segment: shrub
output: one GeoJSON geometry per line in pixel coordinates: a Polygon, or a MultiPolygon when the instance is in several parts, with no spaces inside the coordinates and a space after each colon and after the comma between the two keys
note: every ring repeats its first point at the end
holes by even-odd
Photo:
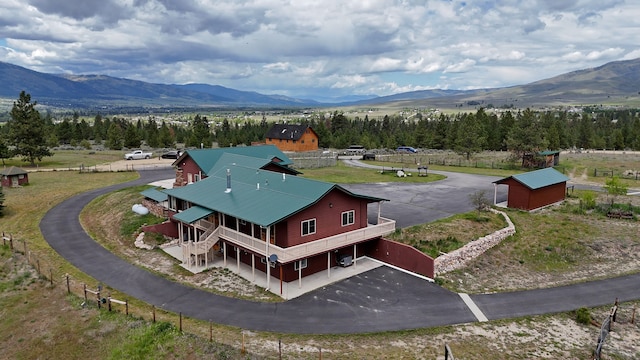
{"type": "Polygon", "coordinates": [[[576,312],[576,320],[578,323],[587,325],[590,324],[592,319],[591,316],[589,309],[582,307],[583,308],[579,308],[576,312]]]}
{"type": "Polygon", "coordinates": [[[582,209],[587,210],[594,209],[596,206],[596,193],[593,191],[585,191],[582,195],[580,199],[580,205],[582,209]]]}

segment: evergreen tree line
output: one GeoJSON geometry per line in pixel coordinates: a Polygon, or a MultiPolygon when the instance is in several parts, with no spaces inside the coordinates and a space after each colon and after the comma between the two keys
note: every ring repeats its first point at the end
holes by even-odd
{"type": "MultiPolygon", "coordinates": [[[[466,113],[429,115],[418,113],[408,119],[400,115],[387,115],[382,118],[371,119],[367,116],[350,118],[338,111],[326,115],[320,114],[298,121],[313,128],[319,136],[319,147],[342,149],[357,143],[369,149],[393,149],[401,145],[427,149],[453,150],[468,157],[483,150],[499,150],[512,151],[516,155],[548,149],[595,148],[640,150],[640,113],[635,109],[613,109],[587,108],[581,113],[565,111],[505,111],[499,114],[480,108],[474,113],[466,113]]],[[[232,122],[225,118],[221,121],[211,122],[206,116],[196,115],[183,124],[159,122],[152,118],[134,121],[116,117],[104,118],[97,114],[91,122],[79,118],[78,114],[58,120],[47,114],[42,118],[34,107],[29,95],[22,92],[12,111],[12,120],[0,128],[0,158],[12,156],[8,146],[23,147],[25,139],[31,139],[32,147],[56,147],[61,145],[84,146],[102,145],[110,149],[136,148],[144,144],[153,148],[174,148],[178,144],[187,148],[211,147],[213,141],[222,147],[263,142],[270,125],[263,116],[262,121],[232,122]]],[[[46,149],[38,148],[38,152],[29,155],[29,162],[42,156],[49,156],[46,149]]]]}

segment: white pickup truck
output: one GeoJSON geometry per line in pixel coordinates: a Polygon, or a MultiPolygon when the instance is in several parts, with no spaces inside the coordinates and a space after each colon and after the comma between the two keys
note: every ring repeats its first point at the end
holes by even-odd
{"type": "Polygon", "coordinates": [[[135,150],[135,151],[128,153],[125,154],[124,157],[125,160],[132,160],[145,159],[149,159],[153,156],[151,152],[144,152],[141,150],[135,150]]]}

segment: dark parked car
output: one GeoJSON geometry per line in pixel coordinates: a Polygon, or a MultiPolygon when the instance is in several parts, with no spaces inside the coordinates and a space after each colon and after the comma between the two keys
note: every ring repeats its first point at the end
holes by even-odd
{"type": "Polygon", "coordinates": [[[166,159],[177,159],[180,155],[180,151],[173,150],[163,153],[161,156],[161,158],[166,159]]]}

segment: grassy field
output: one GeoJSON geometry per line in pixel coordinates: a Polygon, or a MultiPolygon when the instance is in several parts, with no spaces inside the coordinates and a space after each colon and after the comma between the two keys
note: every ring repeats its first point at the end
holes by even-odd
{"type": "MultiPolygon", "coordinates": [[[[49,208],[76,193],[135,178],[135,173],[80,174],[68,171],[30,173],[31,185],[15,189],[5,189],[5,216],[0,219],[0,230],[14,234],[19,248],[25,239],[29,250],[39,261],[43,275],[38,275],[21,254],[12,253],[5,247],[0,247],[0,334],[3,357],[21,359],[45,358],[58,359],[102,358],[163,359],[246,359],[277,358],[278,341],[282,340],[284,359],[317,359],[322,348],[322,359],[344,358],[346,353],[356,358],[375,359],[442,359],[444,343],[449,343],[457,358],[476,359],[548,358],[579,359],[588,357],[597,333],[597,328],[576,324],[573,313],[438,328],[374,334],[309,336],[252,332],[183,318],[183,333],[177,330],[178,316],[157,310],[157,324],[150,323],[152,308],[131,298],[132,316],[124,317],[120,308],[115,314],[80,304],[85,300],[78,296],[65,294],[64,275],[69,274],[75,283],[97,284],[94,280],[79,272],[50,249],[39,232],[38,223],[49,208]],[[46,270],[51,269],[55,283],[51,288],[46,270]],[[210,326],[213,331],[213,341],[209,342],[210,326]]],[[[534,214],[508,211],[519,232],[464,270],[445,275],[446,286],[469,292],[525,287],[557,281],[578,281],[582,278],[595,275],[585,271],[586,266],[594,262],[608,269],[616,265],[621,255],[639,271],[637,230],[633,222],[613,221],[598,213],[578,213],[575,208],[578,197],[565,207],[534,214]]],[[[503,226],[499,219],[483,220],[484,215],[467,214],[430,224],[404,229],[397,234],[403,241],[419,243],[432,234],[435,239],[452,237],[464,242],[503,226]]],[[[340,167],[338,173],[305,171],[305,177],[341,179],[371,179],[371,171],[356,176],[353,168],[340,167]]],[[[618,344],[615,338],[608,342],[608,355],[618,359],[632,359],[640,354],[623,350],[625,335],[618,344]]],[[[135,201],[137,196],[134,190],[121,192],[99,201],[135,201]]],[[[124,237],[138,224],[124,223],[112,230],[124,237]]],[[[591,159],[581,159],[575,165],[590,168],[595,162],[591,159]]],[[[96,202],[90,211],[107,208],[114,203],[96,202]]],[[[77,160],[70,155],[68,160],[55,159],[62,168],[77,160]]],[[[598,318],[609,309],[604,307],[591,310],[598,318]]],[[[113,297],[126,297],[111,288],[113,297]]],[[[627,310],[640,303],[623,304],[627,310]]],[[[622,331],[622,325],[617,325],[617,331],[622,331]]]]}
{"type": "Polygon", "coordinates": [[[87,167],[108,163],[118,160],[122,160],[125,151],[113,150],[105,150],[101,151],[89,150],[52,150],[54,156],[48,157],[44,157],[41,161],[36,163],[36,167],[34,168],[17,157],[9,159],[3,159],[3,166],[16,166],[21,167],[28,171],[42,169],[53,169],[78,168],[83,165],[87,167]]]}
{"type": "Polygon", "coordinates": [[[356,167],[350,167],[339,161],[336,167],[331,167],[312,169],[305,169],[302,176],[305,177],[328,182],[344,184],[361,183],[407,182],[422,182],[426,183],[441,180],[446,176],[435,174],[429,174],[429,176],[420,176],[416,173],[412,173],[411,176],[403,177],[398,177],[395,172],[386,172],[382,173],[378,170],[356,167]]]}

